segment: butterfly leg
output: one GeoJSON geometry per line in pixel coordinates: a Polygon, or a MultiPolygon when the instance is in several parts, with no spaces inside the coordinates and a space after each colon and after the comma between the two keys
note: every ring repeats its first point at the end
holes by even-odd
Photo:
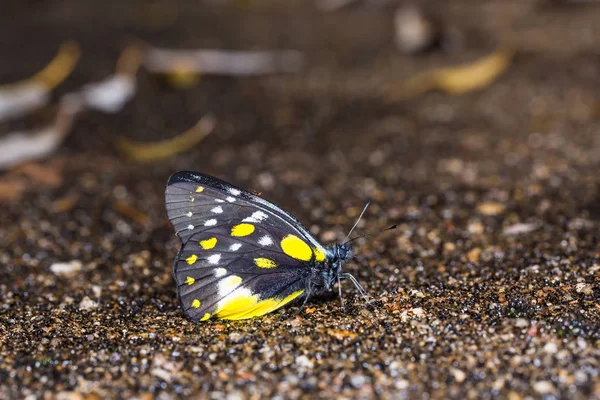
{"type": "Polygon", "coordinates": [[[312,292],[312,288],[313,288],[312,282],[309,281],[307,285],[306,296],[303,302],[302,306],[304,307],[309,299],[312,292]]]}
{"type": "Polygon", "coordinates": [[[354,276],[348,273],[343,273],[342,275],[341,273],[341,278],[348,279],[352,282],[366,301],[369,302],[369,300],[368,296],[366,292],[359,283],[354,276]]]}
{"type": "Polygon", "coordinates": [[[338,287],[340,300],[342,309],[345,311],[345,305],[343,300],[341,284],[341,278],[339,273],[337,277],[338,283],[338,287]]]}

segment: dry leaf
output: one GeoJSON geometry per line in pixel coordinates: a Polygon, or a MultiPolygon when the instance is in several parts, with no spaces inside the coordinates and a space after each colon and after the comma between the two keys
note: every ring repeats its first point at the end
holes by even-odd
{"type": "Polygon", "coordinates": [[[49,92],[68,77],[73,70],[79,58],[80,54],[79,46],[74,42],[69,41],[62,45],[54,59],[42,70],[33,76],[25,80],[5,85],[0,86],[0,121],[9,118],[19,117],[47,104],[49,100],[49,92]]]}
{"type": "Polygon", "coordinates": [[[23,180],[16,179],[12,179],[7,181],[0,181],[0,201],[13,201],[18,199],[21,197],[27,186],[23,180]]]}
{"type": "Polygon", "coordinates": [[[6,168],[16,164],[31,160],[42,158],[51,153],[60,145],[69,132],[78,109],[64,101],[60,106],[53,124],[52,125],[33,132],[13,132],[0,139],[0,168],[6,168]]]}
{"type": "Polygon", "coordinates": [[[63,160],[55,160],[43,164],[35,163],[27,163],[14,168],[10,170],[11,175],[20,175],[26,177],[29,183],[37,185],[42,185],[48,187],[59,187],[63,182],[63,167],[64,163],[63,160]]]}
{"type": "Polygon", "coordinates": [[[75,193],[71,193],[71,194],[56,200],[52,204],[52,211],[57,212],[67,212],[73,209],[78,203],[80,199],[79,195],[75,193]]]}
{"type": "Polygon", "coordinates": [[[122,215],[128,218],[141,225],[144,225],[148,223],[149,219],[148,215],[147,215],[136,208],[123,202],[118,201],[115,205],[115,210],[122,215]]]}
{"type": "Polygon", "coordinates": [[[283,72],[296,72],[303,67],[304,59],[302,53],[294,50],[272,51],[244,51],[204,49],[192,50],[182,50],[151,48],[147,52],[144,64],[151,73],[168,74],[173,72],[180,73],[184,70],[186,74],[206,74],[246,76],[260,75],[283,72]]]}
{"type": "Polygon", "coordinates": [[[510,47],[506,46],[498,49],[491,54],[484,57],[471,63],[453,67],[437,68],[419,73],[405,81],[399,88],[396,87],[391,90],[390,95],[392,99],[397,100],[410,98],[418,96],[432,90],[439,90],[451,94],[461,94],[483,88],[489,85],[509,67],[515,51],[510,47]]]}
{"type": "Polygon", "coordinates": [[[136,82],[135,77],[141,63],[142,57],[142,49],[133,45],[126,48],[122,53],[117,63],[116,73],[99,82],[84,86],[81,92],[82,99],[87,107],[108,113],[115,113],[121,110],[127,101],[128,101],[136,94],[136,82]]]}
{"type": "Polygon", "coordinates": [[[117,148],[122,154],[131,159],[138,161],[150,161],[169,157],[189,149],[201,142],[207,135],[211,133],[215,125],[215,119],[211,116],[205,116],[193,127],[184,133],[173,138],[161,141],[148,143],[135,142],[125,138],[120,138],[116,144],[117,148]]]}

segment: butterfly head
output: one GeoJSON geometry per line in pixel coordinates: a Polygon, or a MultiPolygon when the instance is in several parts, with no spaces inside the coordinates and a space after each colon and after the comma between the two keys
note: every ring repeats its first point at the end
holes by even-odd
{"type": "Polygon", "coordinates": [[[338,272],[341,272],[342,266],[353,258],[353,249],[351,243],[334,244],[330,249],[330,254],[329,258],[332,266],[336,268],[338,272]]]}
{"type": "Polygon", "coordinates": [[[326,260],[319,269],[320,280],[320,284],[317,284],[317,287],[329,289],[344,276],[343,266],[353,258],[353,252],[352,245],[348,243],[343,243],[341,244],[336,244],[328,248],[326,254],[326,260]]]}

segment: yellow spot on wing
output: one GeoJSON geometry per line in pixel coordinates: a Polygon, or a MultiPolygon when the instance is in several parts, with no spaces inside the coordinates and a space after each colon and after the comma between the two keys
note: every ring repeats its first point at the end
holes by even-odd
{"type": "Polygon", "coordinates": [[[198,258],[197,255],[194,254],[186,258],[186,262],[190,265],[194,264],[198,258]]]}
{"type": "Polygon", "coordinates": [[[242,223],[232,227],[231,232],[231,236],[240,237],[248,236],[249,235],[253,233],[255,229],[254,225],[246,223],[242,223]]]}
{"type": "Polygon", "coordinates": [[[194,308],[199,308],[201,304],[201,303],[198,299],[194,299],[192,302],[191,307],[194,308]]]}
{"type": "Polygon", "coordinates": [[[239,290],[239,293],[232,293],[224,303],[219,306],[215,314],[218,318],[234,320],[241,319],[245,319],[263,315],[273,311],[288,303],[304,293],[304,289],[296,291],[284,298],[272,298],[259,301],[257,295],[252,295],[248,289],[239,290]]]}
{"type": "Polygon", "coordinates": [[[209,319],[211,315],[210,313],[205,313],[201,319],[199,320],[201,321],[205,321],[209,319]]]}
{"type": "Polygon", "coordinates": [[[188,276],[186,279],[186,283],[189,285],[192,285],[195,281],[196,280],[192,277],[188,276]]]}
{"type": "Polygon", "coordinates": [[[325,256],[323,252],[319,249],[318,248],[314,248],[314,252],[316,261],[321,262],[325,260],[325,256]]]}
{"type": "Polygon", "coordinates": [[[195,191],[197,193],[199,193],[203,191],[204,189],[204,187],[200,186],[198,186],[195,191]]]}
{"type": "Polygon", "coordinates": [[[296,236],[290,234],[285,237],[281,242],[281,247],[285,254],[291,257],[299,260],[308,261],[312,258],[313,253],[310,247],[302,240],[296,236]]]}
{"type": "Polygon", "coordinates": [[[207,250],[214,248],[217,242],[217,240],[215,237],[211,237],[211,238],[204,240],[200,241],[199,243],[202,248],[202,249],[207,250]]]}
{"type": "Polygon", "coordinates": [[[276,262],[270,259],[266,258],[255,258],[254,261],[255,265],[261,268],[273,268],[277,266],[276,262]]]}

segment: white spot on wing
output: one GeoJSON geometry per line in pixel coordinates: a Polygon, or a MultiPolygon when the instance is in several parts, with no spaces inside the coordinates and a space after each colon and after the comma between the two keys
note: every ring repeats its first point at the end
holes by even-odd
{"type": "MultiPolygon", "coordinates": [[[[226,304],[231,300],[239,297],[244,298],[250,297],[254,295],[251,290],[245,287],[238,287],[232,291],[230,290],[238,285],[232,285],[226,286],[224,282],[222,287],[220,281],[219,290],[219,295],[224,297],[219,301],[218,306],[219,308],[226,304]]],[[[229,278],[226,278],[225,281],[229,278]]]]}
{"type": "Polygon", "coordinates": [[[227,201],[231,203],[235,202],[236,199],[233,197],[230,196],[226,198],[227,201]]]}
{"type": "Polygon", "coordinates": [[[224,203],[224,200],[220,199],[215,199],[215,202],[218,203],[224,203]]]}
{"type": "Polygon", "coordinates": [[[188,231],[189,230],[193,230],[194,229],[194,225],[190,224],[187,226],[188,231]]]}
{"type": "Polygon", "coordinates": [[[246,288],[239,288],[232,292],[232,290],[239,286],[241,280],[238,276],[232,275],[223,279],[218,282],[219,290],[219,295],[224,296],[231,295],[240,290],[246,290],[251,294],[250,290],[246,288]]]}
{"type": "Polygon", "coordinates": [[[215,276],[215,277],[219,278],[225,276],[227,274],[227,270],[223,268],[218,268],[214,270],[215,276]]]}
{"type": "Polygon", "coordinates": [[[207,258],[209,264],[217,265],[221,257],[221,254],[214,254],[207,258]]]}
{"type": "Polygon", "coordinates": [[[255,223],[260,222],[265,219],[269,216],[265,213],[261,211],[255,211],[251,216],[244,219],[243,220],[242,222],[251,222],[255,223]]]}
{"type": "Polygon", "coordinates": [[[212,207],[211,212],[218,214],[223,213],[223,210],[221,206],[218,206],[213,208],[212,207]]]}
{"type": "Polygon", "coordinates": [[[273,244],[273,242],[270,236],[264,235],[266,236],[261,237],[258,242],[261,246],[269,246],[273,244]]]}
{"type": "Polygon", "coordinates": [[[239,190],[234,188],[230,188],[229,187],[228,192],[231,194],[235,196],[237,196],[242,192],[239,190]]]}
{"type": "Polygon", "coordinates": [[[211,220],[207,220],[204,224],[204,226],[213,226],[217,224],[217,220],[215,219],[209,219],[211,220]]]}
{"type": "Polygon", "coordinates": [[[242,244],[240,243],[235,243],[233,244],[229,247],[230,251],[237,251],[240,247],[241,249],[242,244]]]}

